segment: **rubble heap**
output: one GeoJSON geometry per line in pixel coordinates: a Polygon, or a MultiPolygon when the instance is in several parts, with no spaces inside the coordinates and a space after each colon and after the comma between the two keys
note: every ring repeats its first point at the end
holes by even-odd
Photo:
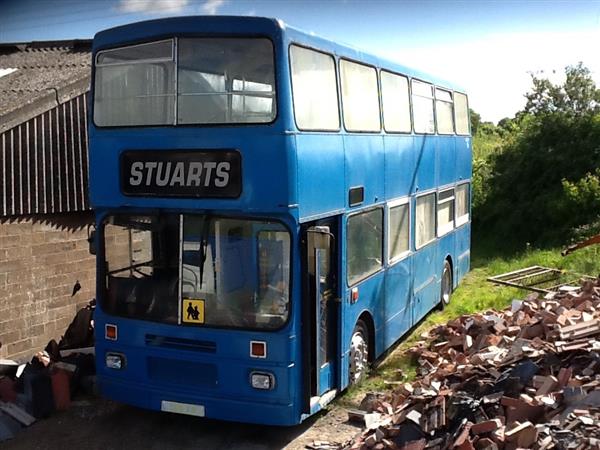
{"type": "Polygon", "coordinates": [[[350,418],[361,418],[367,428],[351,445],[351,449],[488,449],[569,449],[600,448],[600,280],[587,281],[579,287],[565,286],[558,292],[545,295],[532,294],[522,301],[513,300],[512,307],[501,312],[493,311],[461,317],[422,335],[423,339],[409,351],[418,361],[417,382],[399,384],[390,394],[369,396],[363,403],[365,411],[349,411],[350,418]]]}
{"type": "Polygon", "coordinates": [[[75,394],[93,392],[95,381],[93,310],[96,302],[92,300],[88,306],[79,310],[59,343],[53,340],[49,342],[44,351],[38,351],[28,363],[20,363],[15,361],[0,359],[0,443],[13,437],[24,427],[28,427],[38,419],[49,417],[55,411],[63,411],[68,409],[75,394]]]}

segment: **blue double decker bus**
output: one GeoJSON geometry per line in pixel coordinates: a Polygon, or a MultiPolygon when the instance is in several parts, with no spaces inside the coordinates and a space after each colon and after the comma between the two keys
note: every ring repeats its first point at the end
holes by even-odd
{"type": "Polygon", "coordinates": [[[91,200],[96,212],[97,285],[96,344],[98,386],[105,396],[140,407],[227,420],[282,425],[298,424],[364,375],[369,365],[433,308],[449,301],[453,289],[469,269],[471,144],[466,93],[455,86],[407,68],[296,30],[276,20],[253,17],[184,17],[149,21],[110,29],[95,35],[89,134],[91,200]]]}

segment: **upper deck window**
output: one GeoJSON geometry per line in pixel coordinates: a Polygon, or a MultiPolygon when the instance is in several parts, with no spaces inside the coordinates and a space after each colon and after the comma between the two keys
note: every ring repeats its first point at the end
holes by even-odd
{"type": "Polygon", "coordinates": [[[416,80],[412,80],[412,89],[413,111],[414,129],[416,133],[434,134],[435,130],[434,109],[433,89],[433,85],[416,80]]]}
{"type": "Polygon", "coordinates": [[[384,127],[387,132],[406,132],[410,133],[411,129],[410,104],[408,82],[407,77],[383,71],[382,70],[381,75],[382,103],[383,107],[384,127]]]}
{"type": "Polygon", "coordinates": [[[103,51],[98,53],[96,63],[94,121],[97,126],[122,126],[196,124],[265,123],[275,120],[276,112],[273,49],[271,42],[264,38],[180,38],[103,51]]]}
{"type": "Polygon", "coordinates": [[[452,95],[449,91],[437,88],[435,89],[436,99],[436,116],[438,131],[439,134],[454,134],[453,102],[452,95]]]}
{"type": "Polygon", "coordinates": [[[374,68],[360,64],[345,60],[341,60],[340,64],[344,121],[345,128],[349,131],[378,132],[381,127],[380,121],[379,100],[377,78],[377,74],[374,68]]]}
{"type": "Polygon", "coordinates": [[[456,125],[456,133],[460,135],[469,135],[469,113],[467,95],[456,92],[454,94],[454,100],[455,112],[454,110],[456,125]]]}
{"type": "Polygon", "coordinates": [[[292,45],[290,49],[291,69],[294,103],[294,113],[298,128],[304,130],[339,130],[339,115],[335,65],[333,57],[326,54],[298,46],[292,45]]]}
{"type": "Polygon", "coordinates": [[[178,78],[178,124],[257,123],[267,123],[273,121],[276,114],[273,51],[272,43],[267,39],[240,39],[195,38],[191,39],[179,39],[178,78]]]}
{"type": "Polygon", "coordinates": [[[101,52],[97,55],[96,64],[94,122],[100,126],[170,125],[174,123],[175,87],[175,68],[173,44],[172,40],[138,45],[101,52]]]}

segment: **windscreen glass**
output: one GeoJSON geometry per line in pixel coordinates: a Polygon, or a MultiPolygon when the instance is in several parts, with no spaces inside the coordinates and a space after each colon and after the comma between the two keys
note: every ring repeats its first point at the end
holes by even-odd
{"type": "Polygon", "coordinates": [[[106,294],[101,305],[107,313],[137,319],[189,325],[261,329],[277,329],[287,321],[289,309],[290,257],[290,235],[283,225],[277,222],[216,217],[199,215],[123,216],[110,217],[104,227],[106,282],[106,294]]]}

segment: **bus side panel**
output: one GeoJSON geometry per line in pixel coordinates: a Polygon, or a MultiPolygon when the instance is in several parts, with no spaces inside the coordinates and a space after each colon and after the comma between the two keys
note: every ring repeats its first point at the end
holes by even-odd
{"type": "Polygon", "coordinates": [[[437,165],[436,165],[438,173],[438,186],[444,186],[455,182],[456,178],[456,159],[455,136],[444,136],[438,138],[437,143],[437,165]]]}
{"type": "Polygon", "coordinates": [[[413,291],[414,293],[413,325],[417,323],[436,305],[439,300],[438,280],[441,274],[436,274],[434,269],[438,267],[438,246],[435,240],[419,250],[413,255],[414,261],[413,267],[414,285],[413,291]]]}
{"type": "Polygon", "coordinates": [[[413,144],[414,138],[411,136],[396,136],[384,135],[385,159],[385,185],[386,199],[389,200],[401,197],[407,196],[414,191],[415,181],[415,153],[413,150],[413,144]]]}
{"type": "MultiPolygon", "coordinates": [[[[354,135],[344,137],[346,187],[346,192],[351,188],[364,186],[364,201],[360,206],[365,206],[384,199],[384,177],[380,175],[384,173],[384,163],[383,140],[382,136],[378,135],[354,135]]],[[[348,197],[346,193],[346,202],[348,197]]]]}
{"type": "Polygon", "coordinates": [[[456,151],[456,180],[467,180],[471,178],[472,170],[472,160],[471,137],[466,137],[456,136],[454,139],[456,151]]]}
{"type": "Polygon", "coordinates": [[[298,193],[299,217],[304,218],[336,210],[345,208],[344,177],[344,158],[342,142],[342,136],[338,134],[299,134],[295,136],[298,167],[298,193]]]}
{"type": "Polygon", "coordinates": [[[388,348],[398,339],[408,331],[412,325],[412,309],[413,305],[412,292],[412,254],[402,260],[395,263],[389,267],[386,273],[385,290],[385,303],[384,308],[386,321],[383,327],[379,332],[383,335],[384,347],[388,348]]]}
{"type": "Polygon", "coordinates": [[[449,256],[452,262],[453,267],[456,266],[455,250],[456,242],[456,236],[454,232],[451,232],[439,238],[438,243],[438,259],[434,267],[435,272],[438,276],[437,284],[438,288],[438,298],[441,293],[441,277],[446,257],[449,256]]]}
{"type": "Polygon", "coordinates": [[[363,281],[354,285],[358,290],[358,300],[351,304],[351,288],[346,291],[345,299],[347,306],[344,311],[345,316],[343,320],[344,326],[344,340],[345,344],[344,351],[347,354],[350,348],[350,343],[354,327],[359,317],[363,312],[368,311],[372,316],[375,327],[375,357],[379,356],[385,349],[383,327],[385,323],[385,312],[384,308],[385,296],[385,272],[382,270],[363,281]]]}
{"type": "Polygon", "coordinates": [[[456,288],[459,281],[466,275],[470,268],[470,245],[471,223],[469,222],[455,230],[456,241],[455,246],[456,261],[454,263],[454,284],[456,288]]]}
{"type": "Polygon", "coordinates": [[[436,188],[436,137],[424,135],[425,136],[415,136],[413,150],[416,154],[416,184],[415,188],[421,191],[436,188]]]}

